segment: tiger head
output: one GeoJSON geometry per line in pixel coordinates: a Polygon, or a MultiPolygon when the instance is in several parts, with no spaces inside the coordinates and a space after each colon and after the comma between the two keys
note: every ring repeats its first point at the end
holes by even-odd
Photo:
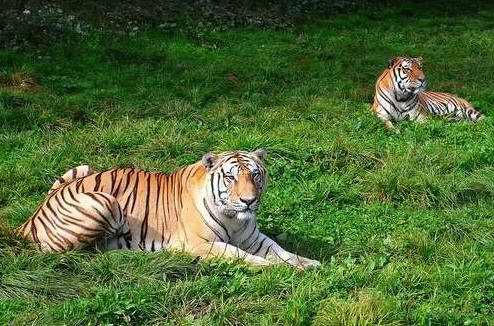
{"type": "Polygon", "coordinates": [[[400,98],[407,98],[420,92],[424,91],[427,85],[426,79],[422,67],[422,57],[396,57],[389,60],[388,69],[392,72],[395,89],[400,98]]]}
{"type": "Polygon", "coordinates": [[[208,202],[215,206],[219,213],[228,217],[236,217],[239,219],[245,219],[253,216],[259,204],[260,197],[266,186],[266,170],[263,163],[266,153],[264,150],[260,149],[253,152],[238,151],[234,152],[228,152],[215,155],[210,153],[203,156],[202,163],[206,169],[207,173],[206,192],[209,198],[208,202]]]}

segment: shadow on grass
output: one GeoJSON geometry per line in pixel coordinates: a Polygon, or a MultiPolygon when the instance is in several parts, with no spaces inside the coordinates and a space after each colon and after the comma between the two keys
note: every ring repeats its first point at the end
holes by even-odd
{"type": "Polygon", "coordinates": [[[311,237],[303,236],[298,233],[284,232],[281,230],[273,229],[266,232],[266,235],[274,240],[283,248],[288,251],[301,256],[322,261],[330,261],[331,257],[338,253],[340,246],[340,240],[332,241],[311,237]]]}
{"type": "Polygon", "coordinates": [[[30,243],[20,237],[14,233],[14,229],[9,227],[0,221],[0,255],[6,255],[7,253],[12,254],[17,254],[25,250],[33,249],[30,243]]]}

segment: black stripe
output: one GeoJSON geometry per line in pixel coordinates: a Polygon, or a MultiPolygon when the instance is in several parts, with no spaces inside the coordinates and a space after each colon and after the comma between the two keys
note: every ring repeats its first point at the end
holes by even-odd
{"type": "MultiPolygon", "coordinates": [[[[156,222],[156,228],[158,232],[159,222],[160,220],[158,216],[159,205],[160,201],[161,189],[161,181],[162,176],[161,174],[157,174],[155,178],[157,183],[156,190],[155,207],[154,214],[154,218],[156,222]]],[[[163,243],[164,239],[164,224],[162,220],[161,223],[161,243],[163,243]]]]}
{"type": "Polygon", "coordinates": [[[185,168],[190,170],[188,172],[188,173],[184,180],[184,184],[185,182],[186,184],[189,179],[192,173],[193,170],[194,172],[194,168],[192,166],[188,166],[188,167],[185,168]]]}
{"type": "Polygon", "coordinates": [[[50,241],[46,241],[44,243],[48,245],[51,249],[55,251],[59,251],[51,246],[50,242],[51,241],[53,244],[59,247],[63,250],[63,245],[59,243],[52,237],[53,232],[47,226],[43,220],[42,216],[41,218],[40,216],[39,220],[41,224],[45,231],[45,235],[46,234],[50,241]]]}
{"type": "Polygon", "coordinates": [[[35,219],[36,221],[37,216],[33,218],[31,222],[31,233],[33,237],[33,240],[39,244],[40,244],[40,241],[37,234],[37,228],[35,224],[35,219]]]}
{"type": "Polygon", "coordinates": [[[131,213],[133,213],[135,206],[137,200],[138,188],[140,182],[140,178],[139,171],[136,176],[136,181],[132,192],[133,196],[132,200],[133,200],[130,210],[131,213]]]}
{"type": "Polygon", "coordinates": [[[40,218],[40,221],[47,232],[47,235],[54,244],[58,245],[60,248],[65,249],[64,243],[65,241],[63,238],[59,237],[55,231],[56,227],[50,217],[50,216],[43,213],[43,218],[40,218]],[[48,227],[44,222],[46,221],[50,224],[52,228],[48,227]],[[52,237],[53,236],[57,241],[53,240],[52,237]]]}
{"type": "MultiPolygon", "coordinates": [[[[119,230],[118,229],[117,227],[112,225],[110,221],[109,221],[104,213],[99,210],[96,206],[90,205],[89,207],[95,211],[104,221],[108,226],[108,227],[112,232],[110,233],[115,233],[119,230]]],[[[90,194],[89,192],[88,195],[90,194]]],[[[101,224],[101,221],[100,222],[101,224]]]]}
{"type": "MultiPolygon", "coordinates": [[[[171,176],[169,175],[167,176],[166,177],[166,181],[165,186],[166,184],[166,189],[164,192],[165,195],[166,193],[166,207],[165,220],[166,226],[168,221],[171,217],[170,205],[170,201],[171,185],[170,187],[171,180],[171,176]]],[[[165,207],[164,205],[164,207],[163,210],[165,207]]]]}
{"type": "Polygon", "coordinates": [[[178,199],[178,207],[176,207],[176,210],[178,210],[177,217],[178,219],[179,214],[178,214],[181,210],[183,205],[182,204],[182,197],[183,189],[182,182],[182,178],[184,170],[180,170],[178,175],[177,176],[176,180],[178,183],[177,193],[178,199]]]}
{"type": "MultiPolygon", "coordinates": [[[[98,196],[101,198],[102,202],[98,201],[101,205],[104,205],[106,209],[112,213],[112,217],[113,216],[112,203],[111,199],[107,197],[107,194],[105,194],[98,192],[94,192],[96,193],[91,193],[92,195],[97,196],[98,196]]],[[[94,196],[93,198],[96,200],[96,199],[94,196]]],[[[88,196],[90,193],[87,194],[88,196]]]]}
{"type": "Polygon", "coordinates": [[[172,207],[173,207],[174,212],[177,223],[179,218],[178,209],[177,211],[178,206],[176,200],[176,193],[178,192],[179,182],[177,182],[177,173],[174,173],[172,176],[172,192],[171,192],[173,203],[172,207]]]}
{"type": "Polygon", "coordinates": [[[82,182],[83,184],[84,179],[81,179],[77,181],[76,184],[76,191],[79,192],[80,192],[79,190],[81,186],[82,182]]]}
{"type": "Polygon", "coordinates": [[[223,229],[226,234],[227,238],[228,236],[228,242],[231,238],[226,227],[215,217],[208,205],[205,198],[203,198],[203,202],[204,206],[206,209],[210,217],[223,229]]]}
{"type": "Polygon", "coordinates": [[[124,178],[123,177],[122,175],[119,180],[119,182],[116,188],[111,194],[112,196],[116,196],[116,194],[118,194],[122,183],[124,178]]]}
{"type": "MultiPolygon", "coordinates": [[[[144,215],[143,220],[141,226],[141,232],[140,236],[141,236],[140,242],[143,246],[145,249],[145,245],[148,228],[149,207],[150,193],[150,181],[151,175],[148,175],[147,179],[146,194],[146,202],[144,215]]],[[[154,247],[154,243],[153,241],[153,245],[154,247]]]]}
{"type": "Polygon", "coordinates": [[[262,247],[262,246],[266,240],[267,239],[269,238],[265,237],[260,243],[259,247],[257,248],[253,254],[253,255],[257,255],[257,254],[262,247]]]}
{"type": "Polygon", "coordinates": [[[258,240],[261,235],[260,229],[256,228],[258,230],[257,235],[253,241],[247,246],[246,247],[246,251],[249,251],[251,248],[258,240]]]}
{"type": "MultiPolygon", "coordinates": [[[[134,172],[132,169],[127,175],[126,182],[125,186],[122,192],[123,192],[124,195],[130,185],[130,181],[131,177],[134,173],[134,172]]],[[[132,190],[128,195],[126,201],[124,205],[124,211],[127,211],[127,207],[130,201],[130,199],[132,195],[132,190]]]]}
{"type": "Polygon", "coordinates": [[[223,179],[224,177],[224,175],[222,173],[218,173],[217,174],[217,180],[216,178],[217,184],[216,189],[219,199],[218,197],[218,202],[214,202],[216,203],[220,203],[221,201],[221,196],[222,192],[220,188],[220,179],[223,179]],[[220,174],[221,174],[221,178],[220,175],[220,174]]]}
{"type": "MultiPolygon", "coordinates": [[[[76,225],[79,226],[78,222],[80,221],[72,216],[64,213],[60,211],[60,207],[55,208],[59,214],[52,216],[54,220],[53,221],[57,228],[61,229],[68,232],[68,230],[64,228],[64,226],[71,227],[72,225],[76,225]],[[60,215],[69,219],[71,220],[67,221],[61,218],[60,215]]],[[[86,227],[82,226],[80,227],[84,228],[86,227]]],[[[76,234],[72,232],[71,234],[76,234]]],[[[43,214],[45,214],[44,211],[43,214]]]]}
{"type": "Polygon", "coordinates": [[[250,239],[258,228],[257,228],[255,224],[251,232],[248,237],[243,240],[239,245],[245,244],[243,243],[250,239]]]}
{"type": "Polygon", "coordinates": [[[131,247],[132,234],[131,234],[130,230],[124,235],[124,239],[127,249],[130,249],[131,247]]]}
{"type": "MultiPolygon", "coordinates": [[[[223,242],[225,242],[221,234],[219,234],[217,230],[211,226],[201,214],[201,216],[200,214],[202,220],[209,229],[223,242]]],[[[171,238],[171,235],[170,236],[171,238]]]]}
{"type": "Polygon", "coordinates": [[[155,209],[155,218],[157,219],[158,216],[159,202],[160,197],[161,193],[161,176],[159,173],[156,177],[157,186],[156,189],[155,209]]]}
{"type": "Polygon", "coordinates": [[[210,184],[213,197],[213,201],[216,203],[218,203],[217,199],[216,198],[214,183],[214,177],[218,175],[215,173],[211,175],[210,180],[210,184]]]}
{"type": "Polygon", "coordinates": [[[110,174],[111,174],[111,181],[110,194],[114,193],[113,192],[116,181],[117,171],[115,168],[110,174]]]}
{"type": "Polygon", "coordinates": [[[392,100],[392,99],[389,98],[386,93],[379,88],[378,91],[378,95],[380,95],[387,103],[391,105],[394,110],[401,113],[401,112],[396,106],[392,100]]]}
{"type": "MultiPolygon", "coordinates": [[[[62,203],[58,197],[59,196],[56,196],[54,197],[58,205],[58,207],[64,210],[68,213],[70,214],[71,212],[65,208],[64,204],[62,203]]],[[[63,200],[63,195],[62,198],[63,200]]]]}
{"type": "MultiPolygon", "coordinates": [[[[102,231],[101,229],[97,229],[89,228],[86,226],[79,224],[76,219],[69,215],[63,213],[59,211],[59,214],[67,218],[72,220],[70,221],[66,221],[86,231],[90,232],[90,234],[93,234],[94,232],[98,233],[102,231]]],[[[82,235],[76,233],[73,231],[69,229],[67,229],[59,225],[58,226],[59,228],[68,233],[78,238],[82,235]]],[[[62,222],[62,220],[60,220],[60,222],[65,225],[69,225],[66,223],[62,222]]]]}
{"type": "Polygon", "coordinates": [[[95,177],[95,184],[93,190],[94,191],[98,191],[100,186],[101,181],[101,177],[104,172],[102,172],[98,173],[95,177]]]}
{"type": "MultiPolygon", "coordinates": [[[[75,210],[81,214],[85,217],[100,224],[103,222],[82,209],[81,206],[72,204],[70,203],[66,203],[70,206],[75,210]]],[[[63,214],[62,214],[62,215],[66,216],[63,214]]],[[[92,206],[91,208],[93,208],[92,206]]]]}
{"type": "Polygon", "coordinates": [[[160,182],[163,182],[163,187],[161,199],[162,212],[163,216],[162,225],[162,237],[164,237],[164,232],[165,228],[168,232],[167,218],[167,214],[165,210],[168,209],[167,201],[165,203],[165,200],[167,200],[167,192],[168,186],[167,187],[168,178],[165,174],[161,177],[165,179],[160,182]]]}
{"type": "Polygon", "coordinates": [[[56,215],[56,214],[49,201],[49,200],[45,203],[45,207],[47,207],[50,212],[54,215],[56,215]]]}
{"type": "Polygon", "coordinates": [[[69,194],[69,195],[73,201],[79,203],[78,199],[77,201],[70,187],[68,189],[67,187],[69,194]]]}

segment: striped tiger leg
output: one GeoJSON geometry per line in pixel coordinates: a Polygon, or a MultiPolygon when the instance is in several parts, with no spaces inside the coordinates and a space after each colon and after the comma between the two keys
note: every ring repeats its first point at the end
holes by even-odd
{"type": "Polygon", "coordinates": [[[51,188],[48,193],[50,194],[51,192],[59,187],[63,184],[69,182],[70,182],[78,178],[84,177],[94,173],[94,172],[89,165],[80,165],[68,171],[56,180],[53,184],[51,188]]]}
{"type": "Polygon", "coordinates": [[[276,263],[286,263],[302,269],[320,266],[320,262],[291,253],[285,250],[280,246],[276,242],[260,232],[257,237],[249,246],[246,251],[254,255],[262,257],[269,261],[276,263]]]}
{"type": "Polygon", "coordinates": [[[393,112],[394,110],[391,105],[385,98],[380,98],[376,95],[374,98],[374,102],[372,105],[371,109],[384,124],[384,127],[389,130],[399,133],[399,129],[394,126],[392,121],[393,117],[390,112],[393,112]]]}
{"type": "Polygon", "coordinates": [[[215,242],[210,242],[199,245],[192,248],[194,254],[196,254],[205,259],[208,258],[213,258],[240,259],[252,265],[263,266],[271,265],[274,264],[265,258],[253,255],[233,245],[224,242],[214,241],[215,242]]]}
{"type": "Polygon", "coordinates": [[[399,133],[399,129],[395,127],[392,121],[393,118],[385,108],[379,105],[374,105],[372,109],[380,120],[384,123],[385,128],[396,133],[399,133]]]}
{"type": "Polygon", "coordinates": [[[68,250],[81,248],[93,243],[103,238],[110,238],[123,235],[129,240],[130,233],[128,225],[120,206],[114,197],[108,194],[100,192],[89,192],[74,194],[72,199],[65,202],[57,206],[48,206],[42,207],[39,212],[24,225],[20,229],[20,234],[34,242],[44,251],[55,251],[59,252],[68,250]]]}
{"type": "Polygon", "coordinates": [[[426,110],[419,106],[416,110],[413,119],[413,121],[415,121],[419,123],[425,123],[427,120],[428,115],[426,110]]]}

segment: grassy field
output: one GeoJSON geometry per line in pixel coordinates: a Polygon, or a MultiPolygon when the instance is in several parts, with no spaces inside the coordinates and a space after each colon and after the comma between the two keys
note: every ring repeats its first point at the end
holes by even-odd
{"type": "Polygon", "coordinates": [[[383,324],[494,324],[494,91],[494,5],[485,4],[475,10],[454,15],[412,7],[353,12],[281,30],[246,27],[227,30],[201,29],[191,32],[140,29],[130,35],[99,31],[34,50],[0,50],[0,72],[5,76],[22,73],[35,77],[41,87],[30,91],[6,86],[0,89],[0,221],[11,229],[26,220],[44,197],[54,179],[72,167],[86,162],[99,171],[121,165],[168,172],[199,160],[208,151],[266,148],[270,182],[259,213],[260,228],[291,250],[323,262],[321,269],[302,272],[283,266],[261,270],[223,261],[198,262],[192,257],[166,253],[116,252],[70,252],[63,254],[41,254],[3,232],[0,241],[0,324],[264,324],[383,324]],[[391,56],[403,54],[423,56],[430,89],[457,93],[481,108],[487,118],[477,125],[433,120],[423,125],[401,123],[399,136],[386,131],[369,110],[375,80],[391,56]]]}

